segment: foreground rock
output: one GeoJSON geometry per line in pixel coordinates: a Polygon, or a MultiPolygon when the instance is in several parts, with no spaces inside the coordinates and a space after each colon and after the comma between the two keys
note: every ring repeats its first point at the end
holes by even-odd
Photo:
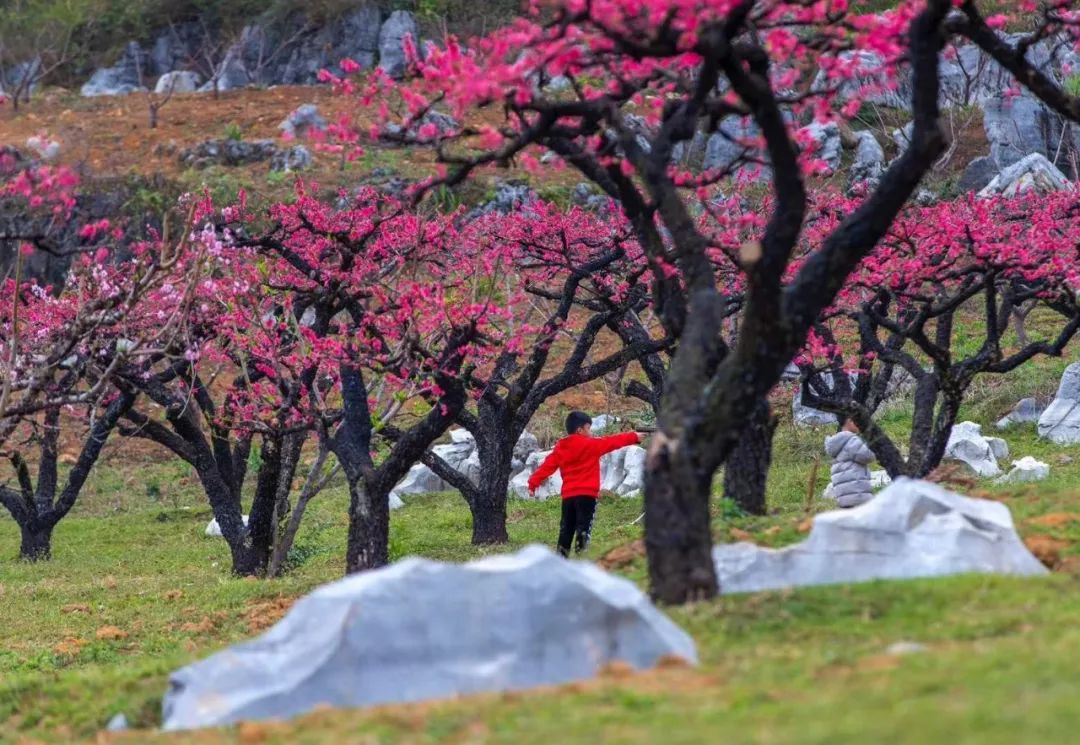
{"type": "Polygon", "coordinates": [[[746,543],[717,546],[713,553],[722,593],[750,592],[791,587],[978,573],[1041,575],[1048,571],[1027,549],[1016,532],[1009,509],[999,502],[961,497],[934,484],[904,478],[896,481],[871,501],[854,509],[827,512],[816,516],[809,537],[802,543],[776,551],[746,543]]]}
{"type": "Polygon", "coordinates": [[[1038,423],[1044,409],[1035,398],[1025,398],[1018,402],[1010,412],[996,423],[995,427],[1000,430],[1004,430],[1018,424],[1038,423]]]}
{"type": "Polygon", "coordinates": [[[1080,443],[1080,363],[1073,363],[1067,367],[1063,375],[1055,398],[1038,419],[1038,432],[1040,436],[1059,444],[1071,444],[1080,443]]]}
{"type": "Polygon", "coordinates": [[[1008,449],[1003,440],[996,438],[986,438],[981,433],[981,426],[973,422],[962,422],[953,426],[945,451],[945,459],[959,461],[965,463],[979,476],[988,477],[999,475],[1001,470],[998,464],[998,457],[1007,457],[1008,449]]]}
{"type": "Polygon", "coordinates": [[[1027,483],[1044,480],[1049,477],[1050,466],[1030,456],[1025,457],[1013,462],[1013,467],[1006,475],[997,480],[998,483],[1005,484],[1027,483]]]}
{"type": "Polygon", "coordinates": [[[411,558],[380,570],[359,574],[322,587],[298,602],[270,632],[173,673],[163,704],[163,729],[176,730],[225,725],[243,720],[280,719],[300,715],[321,706],[348,707],[449,697],[487,691],[517,690],[590,678],[615,661],[646,669],[671,656],[697,662],[693,640],[652,605],[635,585],[587,563],[564,561],[542,546],[530,546],[513,555],[496,556],[461,565],[411,558]]]}

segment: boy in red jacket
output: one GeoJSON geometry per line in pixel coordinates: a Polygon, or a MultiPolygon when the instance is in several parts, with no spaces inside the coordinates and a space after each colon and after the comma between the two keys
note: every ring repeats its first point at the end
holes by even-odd
{"type": "Polygon", "coordinates": [[[603,455],[640,442],[640,437],[634,432],[594,438],[591,434],[592,419],[586,414],[576,411],[570,414],[565,422],[568,436],[558,441],[553,450],[529,479],[528,486],[530,493],[534,493],[539,486],[558,469],[562,479],[562,508],[558,547],[561,556],[567,557],[576,533],[576,553],[582,553],[588,546],[593,518],[600,489],[600,459],[603,455]]]}

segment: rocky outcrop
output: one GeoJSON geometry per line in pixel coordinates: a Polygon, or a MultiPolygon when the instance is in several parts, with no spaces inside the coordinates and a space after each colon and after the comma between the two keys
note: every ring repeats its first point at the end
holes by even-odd
{"type": "Polygon", "coordinates": [[[1060,382],[1055,398],[1038,419],[1038,432],[1040,436],[1059,444],[1073,444],[1080,443],[1080,363],[1073,363],[1066,368],[1060,382]]]}
{"type": "MultiPolygon", "coordinates": [[[[601,459],[601,491],[613,493],[621,497],[632,497],[640,495],[644,488],[644,467],[646,451],[638,446],[632,446],[604,455],[601,459]]],[[[552,451],[533,452],[528,458],[523,469],[512,478],[510,485],[510,494],[520,499],[533,500],[544,500],[561,495],[562,480],[557,471],[533,495],[528,492],[528,479],[538,468],[542,462],[552,451]]]]}
{"type": "Polygon", "coordinates": [[[241,721],[295,717],[321,706],[352,707],[453,697],[488,691],[506,691],[553,685],[594,677],[606,666],[617,662],[638,669],[650,668],[666,658],[676,657],[692,664],[698,660],[693,640],[649,602],[633,582],[607,573],[592,564],[563,560],[544,547],[530,546],[513,555],[493,556],[461,565],[410,557],[383,569],[357,574],[322,587],[298,601],[281,621],[259,638],[232,647],[172,673],[163,703],[163,729],[169,731],[226,725],[241,721]]]}
{"type": "Polygon", "coordinates": [[[803,135],[808,138],[811,144],[811,154],[814,159],[822,161],[831,172],[835,172],[840,166],[842,155],[842,144],[839,126],[834,122],[827,122],[823,123],[814,121],[802,130],[803,135]]]}
{"type": "Polygon", "coordinates": [[[327,121],[320,113],[316,104],[303,104],[294,110],[279,124],[278,128],[284,137],[304,137],[312,131],[318,131],[325,130],[328,125],[327,121]]]}
{"type": "Polygon", "coordinates": [[[277,142],[265,139],[251,141],[227,139],[212,139],[183,150],[178,157],[185,166],[202,169],[212,165],[237,166],[258,162],[269,161],[278,151],[277,142]]]}
{"type": "Polygon", "coordinates": [[[1045,194],[1062,191],[1073,191],[1075,187],[1060,170],[1039,153],[1033,153],[1015,163],[1006,167],[983,189],[978,194],[979,199],[999,196],[1010,198],[1029,193],[1045,194]]]}
{"type": "MultiPolygon", "coordinates": [[[[473,435],[464,429],[455,429],[450,432],[451,443],[432,446],[431,452],[446,462],[449,467],[464,475],[474,484],[478,483],[480,478],[480,458],[473,435]]],[[[392,494],[399,496],[414,494],[426,494],[453,491],[454,487],[444,481],[423,463],[415,463],[404,479],[394,487],[392,494]]],[[[539,442],[533,434],[527,431],[519,438],[512,453],[511,479],[528,468],[528,464],[533,462],[533,457],[540,449],[539,442]]]]}
{"type": "Polygon", "coordinates": [[[121,57],[115,65],[96,70],[88,82],[83,85],[80,90],[81,95],[89,97],[126,95],[138,91],[146,90],[145,83],[149,74],[148,65],[149,57],[138,42],[130,42],[126,47],[121,57]]]}
{"type": "Polygon", "coordinates": [[[753,592],[793,587],[941,576],[968,573],[1043,575],[1048,571],[1027,549],[1016,531],[1008,507],[998,502],[964,497],[948,491],[935,484],[903,478],[896,481],[870,501],[859,507],[816,515],[808,538],[800,544],[777,550],[744,543],[716,546],[714,556],[720,588],[723,593],[753,592]]]}
{"type": "Polygon", "coordinates": [[[983,156],[974,159],[967,165],[957,185],[958,190],[962,193],[978,192],[987,187],[1001,170],[992,156],[983,156]]]}
{"type": "Polygon", "coordinates": [[[465,217],[466,222],[474,220],[482,216],[494,213],[505,214],[520,210],[538,201],[539,196],[528,183],[517,181],[501,181],[496,185],[494,194],[492,198],[469,212],[465,217]]]}
{"type": "Polygon", "coordinates": [[[406,11],[400,10],[393,12],[382,25],[378,37],[379,68],[390,77],[399,78],[405,74],[407,66],[407,61],[404,49],[404,41],[406,37],[411,37],[416,48],[420,48],[416,22],[412,14],[406,11]]]}
{"type": "Polygon", "coordinates": [[[313,157],[308,148],[302,145],[296,145],[283,149],[277,149],[270,159],[270,171],[288,173],[306,170],[313,165],[313,157]]]}
{"type": "Polygon", "coordinates": [[[849,174],[849,179],[852,184],[866,183],[872,188],[876,186],[884,172],[885,162],[885,152],[872,132],[863,129],[855,134],[856,140],[854,159],[849,174]]]}

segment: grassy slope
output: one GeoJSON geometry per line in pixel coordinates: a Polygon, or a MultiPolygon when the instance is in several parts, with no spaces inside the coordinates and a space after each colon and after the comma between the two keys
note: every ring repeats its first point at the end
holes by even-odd
{"type": "MultiPolygon", "coordinates": [[[[987,487],[1011,506],[1024,535],[1045,534],[1059,540],[1065,571],[1043,581],[973,577],[734,597],[672,613],[697,639],[704,664],[697,671],[669,670],[632,677],[612,675],[597,682],[550,691],[363,712],[322,712],[293,725],[257,726],[169,739],[178,742],[548,742],[660,742],[1017,742],[1021,732],[1055,743],[1070,740],[1068,708],[1080,690],[1074,671],[1080,586],[1069,571],[1080,540],[1080,521],[1046,526],[1026,521],[1045,514],[1080,511],[1072,487],[1080,476],[1080,460],[1061,466],[1060,455],[1080,452],[1042,444],[1031,428],[1008,433],[1015,456],[1034,454],[1055,464],[1051,479],[1037,487],[987,487]],[[889,643],[906,639],[926,643],[930,652],[902,658],[884,654],[889,643]]],[[[299,542],[304,561],[288,578],[272,583],[229,579],[224,544],[200,535],[209,515],[183,467],[114,461],[99,471],[87,498],[57,532],[55,560],[42,566],[0,563],[0,743],[27,736],[54,743],[90,735],[118,710],[144,728],[155,725],[168,671],[272,624],[293,598],[342,572],[345,492],[336,487],[314,506],[299,542]],[[146,496],[150,481],[158,486],[157,502],[146,496]]],[[[797,541],[806,510],[807,485],[823,433],[782,426],[770,492],[774,514],[766,518],[727,517],[722,503],[715,506],[717,537],[729,541],[731,527],[749,531],[763,544],[797,541]]],[[[393,520],[392,549],[396,558],[410,552],[457,561],[478,554],[468,545],[469,515],[457,496],[415,497],[393,520]]],[[[638,536],[639,500],[602,501],[593,558],[638,536]]],[[[558,519],[556,502],[511,504],[510,530],[514,546],[551,539],[558,519]]],[[[8,521],[0,524],[0,556],[13,556],[18,535],[8,521]]],[[[970,413],[990,417],[1000,413],[985,395],[970,413]]],[[[645,571],[640,558],[622,570],[640,582],[645,571]]],[[[152,737],[144,731],[118,740],[141,743],[152,737]]],[[[903,427],[903,411],[890,415],[890,426],[903,427]]],[[[818,469],[817,491],[824,486],[827,468],[818,469]]]]}

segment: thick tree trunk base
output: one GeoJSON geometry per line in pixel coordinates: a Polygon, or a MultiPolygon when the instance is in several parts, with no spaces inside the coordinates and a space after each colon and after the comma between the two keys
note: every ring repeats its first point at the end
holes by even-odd
{"type": "Polygon", "coordinates": [[[493,504],[489,502],[484,502],[471,505],[473,527],[472,536],[472,544],[477,546],[488,545],[499,545],[507,543],[509,539],[506,524],[507,515],[505,498],[499,503],[493,504]]]}
{"type": "Polygon", "coordinates": [[[51,559],[51,544],[52,530],[34,531],[22,527],[21,532],[20,559],[29,562],[45,561],[51,559]]]}
{"type": "Polygon", "coordinates": [[[765,515],[767,511],[766,496],[767,477],[771,462],[773,436],[775,431],[776,421],[767,402],[762,401],[756,407],[739,440],[726,461],[724,473],[724,495],[735,502],[744,512],[754,515],[765,515]]]}
{"type": "Polygon", "coordinates": [[[381,567],[389,563],[389,494],[376,495],[369,493],[361,483],[350,485],[350,517],[346,558],[346,573],[349,574],[381,567]]]}
{"type": "Polygon", "coordinates": [[[650,582],[650,592],[655,601],[665,604],[681,604],[713,598],[718,592],[718,584],[712,554],[711,520],[709,508],[710,484],[696,474],[685,450],[660,445],[660,451],[652,453],[646,466],[645,535],[650,582]]]}

